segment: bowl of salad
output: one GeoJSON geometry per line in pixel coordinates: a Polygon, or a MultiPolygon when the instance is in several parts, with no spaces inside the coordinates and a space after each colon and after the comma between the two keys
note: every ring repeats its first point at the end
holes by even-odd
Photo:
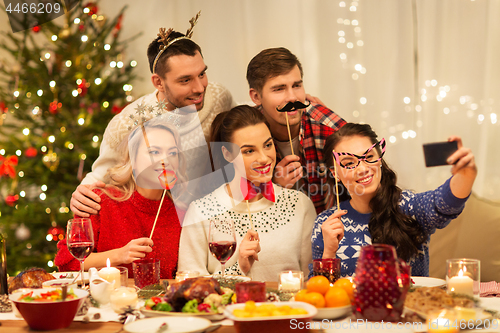
{"type": "Polygon", "coordinates": [[[40,289],[24,289],[21,291],[12,293],[9,297],[12,302],[20,313],[31,329],[36,330],[51,330],[68,327],[73,320],[78,310],[88,295],[88,291],[80,289],[68,289],[66,299],[62,299],[62,288],[42,288],[40,289]]]}

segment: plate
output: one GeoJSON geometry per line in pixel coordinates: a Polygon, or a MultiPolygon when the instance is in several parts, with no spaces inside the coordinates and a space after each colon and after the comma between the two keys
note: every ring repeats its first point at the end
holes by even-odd
{"type": "Polygon", "coordinates": [[[202,332],[206,329],[211,326],[211,322],[207,319],[190,316],[192,317],[160,317],[136,320],[136,321],[124,325],[123,329],[128,332],[133,333],[156,333],[161,325],[167,324],[168,328],[161,332],[166,333],[191,333],[202,332]]]}
{"type": "MultiPolygon", "coordinates": [[[[479,308],[471,308],[465,310],[475,310],[476,312],[476,319],[473,321],[482,322],[483,322],[488,319],[492,319],[493,317],[494,316],[490,313],[483,310],[485,309],[479,308]]],[[[427,319],[427,313],[411,309],[412,308],[405,307],[405,310],[416,314],[421,318],[425,320],[427,319]]],[[[470,319],[461,319],[467,321],[470,319]]]]}
{"type": "Polygon", "coordinates": [[[218,321],[224,319],[224,314],[204,313],[194,313],[174,312],[170,312],[153,310],[149,310],[144,307],[140,308],[141,313],[143,313],[145,317],[166,317],[164,316],[171,317],[191,317],[202,318],[213,321],[218,321]]]}
{"type": "Polygon", "coordinates": [[[446,281],[442,279],[429,277],[412,276],[411,279],[412,279],[414,283],[413,287],[439,287],[444,286],[446,285],[446,281]]]}
{"type": "Polygon", "coordinates": [[[272,303],[260,302],[254,303],[258,306],[265,304],[274,304],[277,306],[288,306],[292,308],[301,308],[306,310],[307,314],[284,315],[280,316],[254,317],[236,317],[233,313],[235,309],[242,309],[245,307],[245,303],[238,303],[229,305],[225,307],[224,313],[227,318],[236,322],[245,322],[264,321],[287,320],[288,324],[291,319],[304,319],[311,318],[317,315],[317,308],[310,304],[304,302],[292,301],[287,302],[280,302],[272,303]]]}
{"type": "Polygon", "coordinates": [[[323,308],[318,308],[317,310],[317,314],[312,318],[316,320],[331,319],[335,319],[347,316],[347,315],[352,313],[352,307],[353,306],[350,305],[341,307],[323,308]]]}
{"type": "MultiPolygon", "coordinates": [[[[66,278],[74,279],[77,275],[78,277],[75,283],[81,284],[80,272],[78,271],[70,271],[68,272],[58,272],[50,273],[57,279],[68,279],[66,278]]],[[[83,276],[84,280],[85,283],[89,283],[89,274],[88,272],[84,272],[83,276]]]]}

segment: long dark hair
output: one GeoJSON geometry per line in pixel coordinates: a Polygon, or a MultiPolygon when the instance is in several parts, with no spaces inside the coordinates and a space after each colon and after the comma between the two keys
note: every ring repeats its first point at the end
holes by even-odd
{"type": "MultiPolygon", "coordinates": [[[[418,253],[419,247],[427,240],[427,235],[423,229],[413,217],[404,214],[400,209],[398,203],[399,203],[402,190],[397,185],[397,177],[395,173],[382,158],[381,174],[381,182],[374,197],[371,199],[369,204],[372,211],[369,224],[369,229],[372,239],[372,243],[381,243],[395,246],[399,257],[407,261],[418,253]]],[[[334,159],[332,152],[336,145],[345,138],[353,136],[360,136],[369,138],[373,144],[378,142],[377,135],[368,124],[362,124],[348,123],[336,132],[328,137],[325,143],[324,150],[324,161],[329,170],[333,168],[334,159]]],[[[345,187],[339,182],[343,191],[339,190],[343,201],[350,198],[345,187]]],[[[329,173],[327,180],[330,188],[335,189],[334,177],[329,173]]]]}
{"type": "MultiPolygon", "coordinates": [[[[265,118],[260,111],[254,107],[247,105],[239,105],[229,110],[218,114],[212,123],[210,134],[210,142],[220,142],[226,149],[232,153],[236,153],[234,150],[232,145],[228,144],[232,142],[234,132],[245,127],[256,125],[263,123],[270,128],[265,118]]],[[[214,170],[220,169],[229,163],[225,159],[219,145],[218,149],[210,149],[211,156],[214,170]]],[[[229,169],[230,172],[227,176],[229,182],[234,176],[234,169],[229,169]]]]}

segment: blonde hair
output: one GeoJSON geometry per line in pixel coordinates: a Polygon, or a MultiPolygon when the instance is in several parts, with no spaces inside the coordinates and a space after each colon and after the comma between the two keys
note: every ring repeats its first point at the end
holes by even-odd
{"type": "MultiPolygon", "coordinates": [[[[107,184],[105,188],[101,189],[104,194],[117,201],[127,201],[137,189],[137,185],[133,175],[133,170],[132,163],[129,152],[129,138],[133,138],[136,135],[142,135],[142,128],[139,126],[132,131],[130,135],[125,137],[117,147],[117,154],[123,158],[113,167],[109,168],[103,180],[107,184]],[[117,196],[116,190],[120,193],[117,196]]],[[[166,193],[170,199],[175,199],[185,191],[187,186],[186,161],[183,153],[179,150],[179,166],[176,172],[178,179],[178,186],[182,187],[180,191],[175,191],[180,194],[173,198],[169,189],[166,193]]],[[[177,130],[173,126],[157,121],[153,119],[147,122],[147,129],[161,129],[170,132],[173,136],[177,147],[181,147],[180,137],[177,130]]],[[[134,140],[133,146],[136,147],[141,143],[141,140],[134,140]]],[[[138,149],[133,149],[133,151],[138,151],[138,149]]]]}

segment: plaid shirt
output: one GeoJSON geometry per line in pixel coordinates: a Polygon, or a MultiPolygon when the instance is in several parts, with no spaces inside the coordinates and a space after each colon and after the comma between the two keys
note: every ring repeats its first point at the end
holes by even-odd
{"type": "MultiPolygon", "coordinates": [[[[299,189],[311,198],[318,214],[326,209],[326,193],[323,188],[326,183],[326,175],[327,169],[322,161],[323,159],[323,149],[326,138],[346,124],[346,121],[325,106],[311,103],[302,116],[299,137],[301,147],[300,152],[301,162],[304,169],[303,177],[299,182],[299,189]]],[[[278,151],[278,163],[282,157],[278,151]]]]}

